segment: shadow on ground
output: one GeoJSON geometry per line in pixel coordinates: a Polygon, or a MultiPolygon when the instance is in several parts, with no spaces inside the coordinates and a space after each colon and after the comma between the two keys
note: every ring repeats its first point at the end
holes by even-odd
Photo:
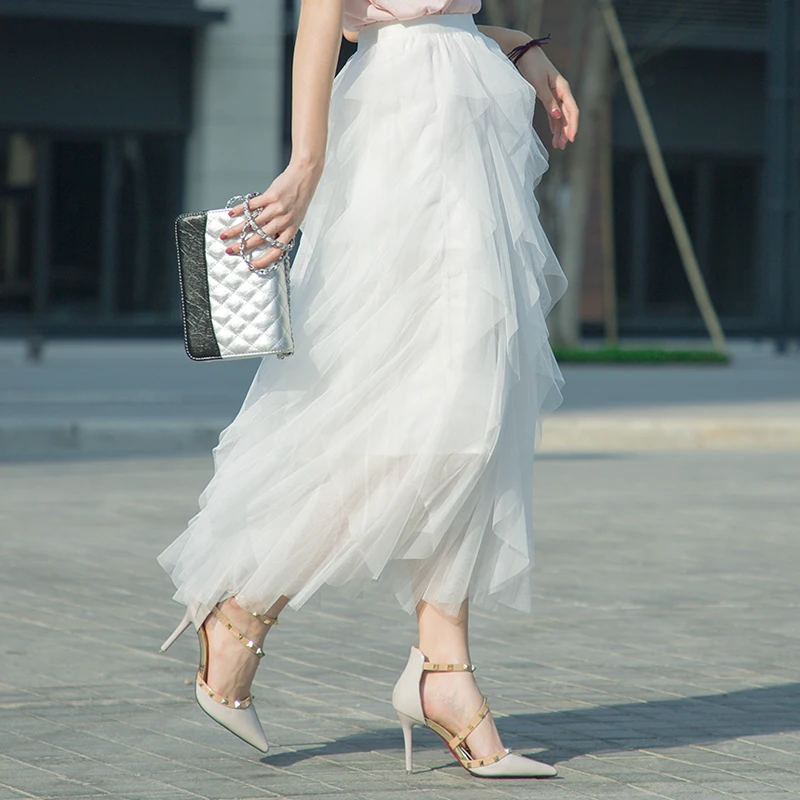
{"type": "MultiPolygon", "coordinates": [[[[496,722],[506,744],[521,752],[538,748],[534,757],[545,762],[554,763],[585,755],[595,755],[615,751],[645,750],[705,744],[745,737],[800,731],[800,682],[713,695],[704,695],[677,699],[631,703],[576,710],[512,715],[501,718],[496,722]]],[[[279,767],[286,767],[318,756],[327,757],[356,751],[363,752],[396,749],[402,741],[399,725],[396,729],[379,728],[325,743],[309,743],[300,750],[265,757],[261,761],[279,767]]],[[[414,741],[415,749],[441,749],[445,746],[435,734],[416,728],[414,741]]]]}

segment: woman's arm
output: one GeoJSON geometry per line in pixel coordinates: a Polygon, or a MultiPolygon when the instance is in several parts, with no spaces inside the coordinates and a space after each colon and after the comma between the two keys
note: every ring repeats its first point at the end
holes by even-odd
{"type": "Polygon", "coordinates": [[[528,41],[533,37],[522,31],[495,26],[483,25],[477,25],[478,30],[485,35],[495,40],[506,55],[515,47],[528,41]]]}
{"type": "MultiPolygon", "coordinates": [[[[249,201],[257,222],[268,235],[288,244],[298,231],[304,219],[323,169],[327,143],[330,100],[341,43],[343,0],[302,0],[294,51],[292,78],[291,140],[292,148],[289,164],[264,193],[249,201]]],[[[263,267],[275,262],[282,252],[274,246],[253,261],[254,266],[263,267]]],[[[241,233],[245,222],[241,221],[221,233],[221,239],[233,239],[241,233]]],[[[251,235],[246,243],[247,250],[264,243],[258,235],[251,235]]],[[[243,213],[242,205],[232,208],[231,216],[238,217],[243,213]]],[[[238,239],[228,248],[238,253],[238,239]]]]}
{"type": "Polygon", "coordinates": [[[324,161],[327,139],[327,125],[332,87],[341,45],[340,33],[343,10],[343,0],[302,0],[293,59],[292,96],[292,145],[291,162],[303,165],[308,164],[320,170],[324,161]]]}
{"type": "Polygon", "coordinates": [[[358,31],[350,31],[343,28],[342,30],[342,34],[347,41],[354,43],[358,42],[358,31]]]}
{"type": "MultiPolygon", "coordinates": [[[[563,150],[568,142],[573,142],[578,129],[579,110],[568,82],[547,57],[540,46],[532,46],[516,61],[516,66],[521,75],[535,88],[537,97],[547,110],[549,124],[553,138],[552,145],[563,150]]],[[[485,35],[495,40],[506,55],[514,48],[529,41],[533,37],[521,31],[494,26],[477,25],[478,29],[485,35]]]]}

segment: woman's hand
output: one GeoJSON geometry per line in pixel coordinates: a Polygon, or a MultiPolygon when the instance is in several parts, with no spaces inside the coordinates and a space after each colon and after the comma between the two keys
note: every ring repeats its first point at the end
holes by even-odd
{"type": "MultiPolygon", "coordinates": [[[[265,233],[283,243],[288,244],[297,233],[304,219],[320,177],[321,166],[290,162],[286,169],[276,178],[265,192],[251,199],[249,204],[256,222],[265,233]]],[[[228,212],[232,218],[242,217],[241,221],[224,230],[219,237],[223,240],[233,240],[225,251],[230,254],[240,253],[239,237],[246,224],[243,214],[244,208],[240,203],[228,212]]],[[[270,247],[263,254],[253,260],[253,267],[262,268],[275,262],[283,253],[278,247],[270,247]]],[[[252,234],[245,241],[245,251],[266,243],[258,234],[252,234]]]]}
{"type": "Polygon", "coordinates": [[[539,46],[533,46],[523,54],[517,63],[517,67],[522,75],[535,89],[539,100],[546,108],[551,132],[553,136],[552,147],[564,150],[568,142],[573,142],[578,130],[579,110],[568,82],[555,67],[539,46]]]}

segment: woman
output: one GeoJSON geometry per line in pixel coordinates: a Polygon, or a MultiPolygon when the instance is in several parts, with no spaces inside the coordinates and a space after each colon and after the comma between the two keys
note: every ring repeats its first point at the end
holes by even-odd
{"type": "MultiPolygon", "coordinates": [[[[195,697],[212,718],[263,752],[268,746],[249,694],[265,636],[287,604],[299,609],[324,583],[356,592],[374,579],[389,582],[403,607],[417,616],[420,637],[392,697],[405,736],[407,768],[411,769],[411,730],[416,723],[435,729],[470,773],[486,777],[555,775],[554,768],[506,751],[471,672],[467,633],[468,603],[529,610],[532,555],[531,480],[541,413],[559,405],[563,380],[548,343],[545,314],[566,289],[566,281],[539,224],[533,191],[547,165],[547,155],[531,124],[537,95],[548,112],[554,147],[564,148],[576,135],[579,114],[567,83],[536,45],[514,64],[506,54],[531,38],[522,32],[474,24],[478,0],[302,0],[293,68],[292,155],[286,170],[251,205],[264,232],[287,243],[304,227],[292,270],[292,308],[296,353],[286,361],[263,360],[238,415],[214,449],[215,472],[186,531],[158,557],[178,588],[174,598],[188,607],[185,617],[163,650],[193,621],[202,647],[195,697]],[[359,47],[334,79],[345,19],[344,35],[359,47]]],[[[243,223],[240,205],[223,237],[235,253],[243,223]]],[[[277,248],[264,249],[254,265],[265,266],[281,255],[277,248]]],[[[245,247],[263,244],[254,234],[245,247]]]]}

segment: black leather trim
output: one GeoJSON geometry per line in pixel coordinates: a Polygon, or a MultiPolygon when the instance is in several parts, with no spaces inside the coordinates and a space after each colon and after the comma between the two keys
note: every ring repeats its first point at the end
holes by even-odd
{"type": "Polygon", "coordinates": [[[221,358],[218,342],[215,337],[211,315],[205,246],[206,216],[204,212],[182,214],[176,220],[175,227],[182,300],[185,345],[187,354],[194,360],[213,360],[221,358]]]}

